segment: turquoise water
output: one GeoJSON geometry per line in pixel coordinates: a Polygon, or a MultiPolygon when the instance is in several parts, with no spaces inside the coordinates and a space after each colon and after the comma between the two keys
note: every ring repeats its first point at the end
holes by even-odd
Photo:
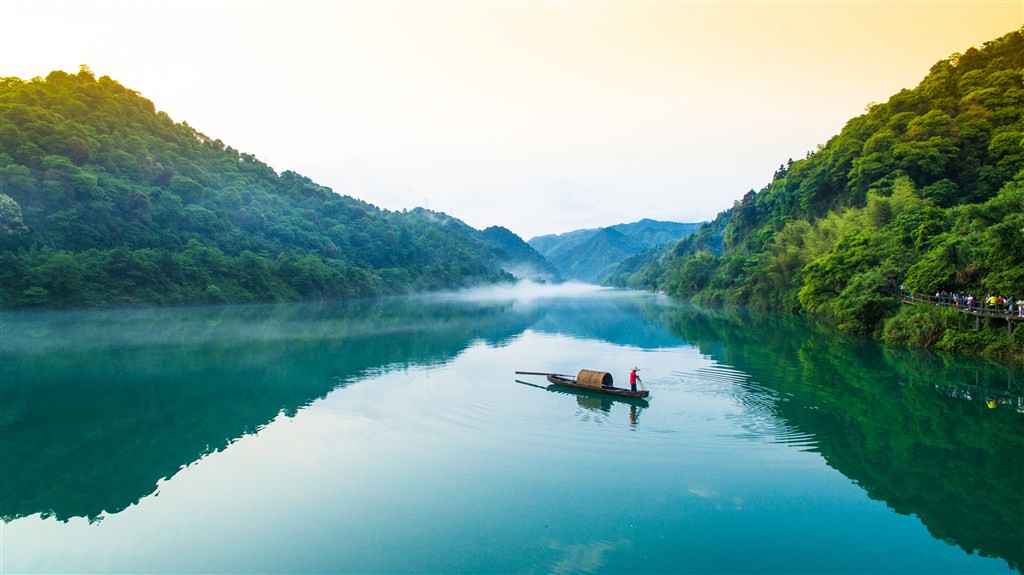
{"type": "Polygon", "coordinates": [[[567,288],[528,292],[495,290],[440,297],[306,305],[7,314],[3,315],[0,420],[2,572],[657,573],[1008,573],[1024,567],[1024,414],[1020,404],[1022,369],[885,348],[791,317],[694,308],[649,294],[567,288]],[[611,371],[621,386],[635,364],[652,393],[648,403],[546,389],[544,378],[513,375],[516,370],[573,373],[582,367],[611,371]]]}

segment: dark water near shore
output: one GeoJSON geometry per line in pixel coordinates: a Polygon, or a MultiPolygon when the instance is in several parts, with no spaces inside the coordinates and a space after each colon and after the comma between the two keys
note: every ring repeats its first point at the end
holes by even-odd
{"type": "Polygon", "coordinates": [[[458,296],[276,306],[3,314],[0,329],[0,497],[2,572],[721,573],[1024,573],[1024,369],[878,346],[794,317],[695,308],[645,293],[562,290],[472,292],[458,296]],[[547,390],[541,377],[514,376],[516,369],[572,373],[581,368],[611,370],[620,386],[636,364],[652,394],[649,403],[547,390]]]}

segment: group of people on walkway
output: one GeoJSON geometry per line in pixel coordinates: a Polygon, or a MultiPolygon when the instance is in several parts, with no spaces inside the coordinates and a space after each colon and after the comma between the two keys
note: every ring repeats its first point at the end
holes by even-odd
{"type": "Polygon", "coordinates": [[[989,294],[983,299],[975,298],[974,295],[955,292],[949,292],[942,290],[935,293],[935,301],[940,304],[951,305],[964,309],[983,309],[995,312],[1003,312],[1007,315],[1017,315],[1024,318],[1024,297],[1018,298],[989,294]]]}

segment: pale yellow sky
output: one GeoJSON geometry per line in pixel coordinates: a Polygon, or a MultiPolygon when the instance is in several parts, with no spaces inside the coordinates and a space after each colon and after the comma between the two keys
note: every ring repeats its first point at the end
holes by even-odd
{"type": "Polygon", "coordinates": [[[316,1],[55,2],[8,0],[0,4],[5,30],[0,39],[0,75],[30,78],[57,69],[75,71],[81,62],[141,93],[172,117],[284,170],[292,169],[336,190],[392,210],[424,206],[454,214],[476,228],[503,224],[524,237],[649,218],[691,221],[710,219],[750,189],[762,188],[778,165],[823,143],[868,104],[917,84],[936,61],[1024,26],[1024,2],[511,2],[391,3],[316,1]]]}

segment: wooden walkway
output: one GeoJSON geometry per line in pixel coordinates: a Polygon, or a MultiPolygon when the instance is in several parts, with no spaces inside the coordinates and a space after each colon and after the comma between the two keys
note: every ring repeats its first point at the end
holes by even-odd
{"type": "Polygon", "coordinates": [[[1014,304],[1013,311],[986,306],[983,301],[977,300],[969,307],[954,302],[948,297],[937,297],[929,295],[914,294],[897,290],[897,294],[903,303],[910,304],[926,304],[952,308],[962,313],[976,317],[976,329],[980,329],[981,318],[990,318],[1003,320],[1007,322],[1008,331],[1011,336],[1016,322],[1024,322],[1024,318],[1014,304]]]}

